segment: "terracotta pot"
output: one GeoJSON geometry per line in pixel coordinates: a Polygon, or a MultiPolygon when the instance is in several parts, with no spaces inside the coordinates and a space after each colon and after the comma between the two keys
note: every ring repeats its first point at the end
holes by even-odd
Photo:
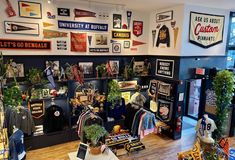
{"type": "Polygon", "coordinates": [[[101,153],[101,146],[93,147],[90,146],[90,153],[93,155],[97,155],[101,153]]]}

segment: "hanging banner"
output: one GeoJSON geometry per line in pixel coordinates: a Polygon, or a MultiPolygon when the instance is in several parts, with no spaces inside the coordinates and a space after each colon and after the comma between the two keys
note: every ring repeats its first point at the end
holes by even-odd
{"type": "Polygon", "coordinates": [[[133,21],[133,34],[138,37],[143,34],[143,21],[133,21]]]}
{"type": "Polygon", "coordinates": [[[66,8],[57,8],[58,16],[68,16],[69,18],[70,14],[70,9],[66,8]]]}
{"type": "Polygon", "coordinates": [[[132,46],[135,46],[147,44],[144,42],[133,40],[132,42],[132,46]]]}
{"type": "Polygon", "coordinates": [[[127,11],[127,22],[128,24],[127,29],[130,29],[130,25],[132,13],[132,11],[127,11]]]}
{"type": "Polygon", "coordinates": [[[6,0],[7,4],[7,8],[5,10],[6,14],[7,12],[8,17],[12,17],[16,16],[15,10],[13,8],[9,0],[6,0]]]}
{"type": "Polygon", "coordinates": [[[59,20],[58,21],[58,28],[69,29],[85,30],[96,31],[108,31],[108,24],[93,23],[83,22],[66,21],[59,20]]]}
{"type": "Polygon", "coordinates": [[[49,27],[54,26],[54,24],[46,22],[43,22],[43,27],[49,27]]]}
{"type": "Polygon", "coordinates": [[[131,37],[131,32],[129,31],[112,31],[112,38],[115,39],[130,39],[131,37]]]}
{"type": "Polygon", "coordinates": [[[44,102],[43,100],[37,100],[39,101],[34,101],[28,102],[28,109],[30,110],[32,117],[37,119],[41,118],[44,114],[45,113],[44,102]]]}
{"type": "Polygon", "coordinates": [[[167,60],[161,59],[157,59],[156,62],[156,75],[164,77],[173,78],[174,74],[174,60],[167,60]]]}
{"type": "Polygon", "coordinates": [[[91,47],[92,37],[93,36],[88,36],[89,47],[90,45],[91,47]]]}
{"type": "Polygon", "coordinates": [[[27,49],[28,50],[50,50],[51,48],[51,41],[37,40],[27,40],[11,39],[0,39],[0,49],[7,50],[15,50],[15,49],[19,50],[23,49],[23,50],[27,49]]]}
{"type": "Polygon", "coordinates": [[[20,34],[35,35],[39,35],[39,24],[37,23],[31,23],[21,22],[5,21],[4,24],[5,29],[5,33],[12,34],[20,34]]]}
{"type": "Polygon", "coordinates": [[[89,11],[85,10],[78,9],[74,9],[74,15],[75,17],[73,18],[87,17],[96,17],[96,13],[94,12],[89,11]]]}
{"type": "Polygon", "coordinates": [[[109,48],[89,48],[89,52],[92,53],[108,53],[109,52],[109,48]]]}
{"type": "Polygon", "coordinates": [[[51,30],[43,29],[43,34],[45,39],[58,38],[63,37],[67,37],[67,34],[69,33],[56,31],[55,30],[51,30]]]}
{"type": "Polygon", "coordinates": [[[152,36],[153,46],[154,48],[156,34],[156,30],[152,30],[152,36]]]}
{"type": "Polygon", "coordinates": [[[189,41],[194,44],[201,47],[206,48],[216,45],[222,42],[223,42],[223,36],[224,24],[224,20],[225,16],[217,15],[206,14],[202,13],[190,12],[190,32],[189,41]]]}
{"type": "Polygon", "coordinates": [[[87,34],[85,33],[71,33],[73,32],[70,33],[71,37],[71,51],[76,52],[86,52],[87,46],[87,34]]]}

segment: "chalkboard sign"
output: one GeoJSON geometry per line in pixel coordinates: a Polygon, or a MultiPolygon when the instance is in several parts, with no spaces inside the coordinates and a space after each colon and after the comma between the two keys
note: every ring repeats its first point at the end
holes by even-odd
{"type": "Polygon", "coordinates": [[[42,100],[38,100],[36,101],[32,101],[28,103],[28,107],[31,113],[32,117],[37,119],[43,116],[45,112],[44,103],[44,101],[42,100]]]}
{"type": "Polygon", "coordinates": [[[167,60],[161,59],[157,59],[156,62],[156,75],[169,78],[173,78],[174,74],[174,60],[167,60]]]}

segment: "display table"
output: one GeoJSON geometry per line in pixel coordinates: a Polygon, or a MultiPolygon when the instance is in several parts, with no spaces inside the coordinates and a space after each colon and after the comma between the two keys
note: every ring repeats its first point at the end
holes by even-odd
{"type": "MultiPolygon", "coordinates": [[[[111,150],[109,150],[108,153],[105,153],[97,155],[93,155],[89,154],[89,151],[87,151],[86,155],[85,160],[119,160],[111,150]]],[[[77,152],[70,152],[72,153],[68,153],[69,159],[72,160],[79,160],[81,159],[77,158],[77,152]]]]}

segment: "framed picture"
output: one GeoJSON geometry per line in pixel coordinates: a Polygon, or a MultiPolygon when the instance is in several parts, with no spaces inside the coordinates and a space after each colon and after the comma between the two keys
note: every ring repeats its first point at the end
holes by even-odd
{"type": "Polygon", "coordinates": [[[37,23],[32,23],[20,22],[8,21],[4,21],[4,23],[5,33],[10,34],[17,34],[34,35],[39,35],[39,24],[37,23]]]}
{"type": "Polygon", "coordinates": [[[125,49],[129,49],[130,47],[130,41],[124,41],[124,47],[125,49]]]}
{"type": "Polygon", "coordinates": [[[59,76],[60,72],[60,70],[59,61],[46,61],[46,69],[47,67],[51,67],[51,68],[53,72],[53,76],[55,77],[59,76]]]}
{"type": "Polygon", "coordinates": [[[47,97],[50,96],[50,90],[48,89],[42,89],[42,93],[43,97],[47,97]]]}
{"type": "Polygon", "coordinates": [[[144,70],[144,61],[135,61],[133,65],[133,70],[137,75],[141,74],[144,70]]]}
{"type": "Polygon", "coordinates": [[[121,53],[121,43],[112,43],[112,52],[115,53],[121,53]]]}
{"type": "Polygon", "coordinates": [[[113,14],[113,28],[116,29],[121,29],[122,25],[122,15],[120,14],[113,14]]]}
{"type": "Polygon", "coordinates": [[[24,1],[18,1],[19,11],[19,15],[20,17],[29,18],[41,19],[42,17],[42,10],[41,3],[32,2],[24,1]]]}
{"type": "Polygon", "coordinates": [[[108,43],[108,34],[96,34],[95,37],[95,41],[96,45],[107,45],[108,43]]]}
{"type": "Polygon", "coordinates": [[[79,62],[79,68],[80,66],[83,70],[84,75],[85,74],[89,74],[89,75],[93,74],[93,62],[79,62]]]}
{"type": "Polygon", "coordinates": [[[8,65],[6,71],[6,77],[9,78],[13,78],[14,76],[17,77],[24,77],[24,64],[12,62],[12,64],[8,65]]]}
{"type": "Polygon", "coordinates": [[[111,61],[113,60],[109,61],[109,63],[111,70],[113,74],[119,74],[119,61],[111,61]]]}
{"type": "Polygon", "coordinates": [[[173,19],[173,10],[170,11],[169,11],[158,13],[156,15],[156,21],[157,23],[167,21],[169,21],[173,19]]]}

